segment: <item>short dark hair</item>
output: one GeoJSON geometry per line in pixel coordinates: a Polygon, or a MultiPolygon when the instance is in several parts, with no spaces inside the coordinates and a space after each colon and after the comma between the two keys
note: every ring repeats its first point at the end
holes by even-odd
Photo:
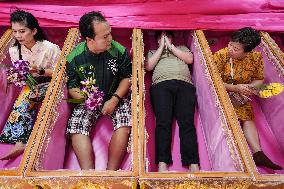
{"type": "MultiPolygon", "coordinates": [[[[42,41],[47,39],[46,36],[43,31],[39,25],[38,21],[31,13],[18,9],[17,10],[12,13],[11,12],[10,19],[10,23],[21,23],[25,25],[28,28],[32,30],[35,29],[37,29],[37,33],[34,36],[35,41],[42,41]]],[[[14,45],[19,45],[19,41],[18,43],[17,39],[14,45]]]]}
{"type": "Polygon", "coordinates": [[[173,31],[169,30],[157,30],[154,35],[155,40],[158,41],[162,33],[165,32],[167,36],[168,35],[170,35],[173,39],[174,35],[173,31]]]}
{"type": "Polygon", "coordinates": [[[257,31],[250,27],[245,27],[233,33],[232,37],[232,41],[235,42],[237,42],[243,44],[244,48],[244,52],[248,52],[252,51],[255,47],[259,45],[261,41],[261,37],[259,33],[257,31]]]}
{"type": "Polygon", "coordinates": [[[88,37],[93,39],[95,36],[96,35],[94,29],[93,22],[107,22],[107,21],[104,16],[103,16],[101,12],[92,11],[92,12],[85,13],[80,19],[79,24],[79,28],[81,35],[85,40],[87,36],[88,37]]]}

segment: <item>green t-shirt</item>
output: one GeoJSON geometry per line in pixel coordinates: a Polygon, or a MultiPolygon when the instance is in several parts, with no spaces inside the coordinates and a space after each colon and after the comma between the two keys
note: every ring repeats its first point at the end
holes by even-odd
{"type": "Polygon", "coordinates": [[[91,77],[96,79],[96,86],[98,86],[100,90],[104,92],[104,101],[108,100],[117,89],[120,82],[123,78],[127,78],[131,77],[132,73],[132,69],[131,62],[130,58],[127,52],[127,49],[117,42],[116,41],[112,41],[110,49],[104,52],[97,54],[94,53],[89,50],[85,42],[78,44],[67,57],[67,74],[68,78],[67,85],[68,89],[75,88],[81,88],[81,82],[91,77]]]}

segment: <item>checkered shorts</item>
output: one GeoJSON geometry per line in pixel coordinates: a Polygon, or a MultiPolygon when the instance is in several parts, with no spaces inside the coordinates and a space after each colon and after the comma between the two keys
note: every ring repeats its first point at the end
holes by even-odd
{"type": "MultiPolygon", "coordinates": [[[[71,117],[68,122],[68,125],[66,133],[67,135],[75,133],[79,134],[83,134],[89,136],[90,131],[92,127],[93,126],[94,126],[96,122],[102,115],[103,114],[99,111],[94,111],[86,109],[86,107],[82,104],[78,104],[74,109],[71,117]]],[[[131,95],[129,94],[124,98],[123,98],[111,116],[112,122],[115,130],[123,126],[127,126],[131,127],[131,95]]]]}

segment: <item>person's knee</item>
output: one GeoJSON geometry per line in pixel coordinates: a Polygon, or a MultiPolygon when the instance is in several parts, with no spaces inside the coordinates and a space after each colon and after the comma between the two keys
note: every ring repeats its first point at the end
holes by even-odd
{"type": "Polygon", "coordinates": [[[82,134],[75,133],[71,133],[73,134],[70,134],[70,138],[72,142],[76,142],[82,140],[83,138],[87,138],[90,137],[82,134]]]}
{"type": "Polygon", "coordinates": [[[254,121],[250,120],[247,120],[243,121],[243,126],[254,126],[254,121]]]}
{"type": "Polygon", "coordinates": [[[126,135],[129,135],[131,131],[131,127],[127,126],[123,126],[121,127],[116,130],[115,129],[115,133],[126,135]]]}

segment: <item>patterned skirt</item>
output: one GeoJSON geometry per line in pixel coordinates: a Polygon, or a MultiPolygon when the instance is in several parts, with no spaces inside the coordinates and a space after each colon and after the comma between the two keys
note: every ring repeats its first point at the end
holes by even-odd
{"type": "Polygon", "coordinates": [[[3,143],[7,143],[14,144],[17,142],[21,142],[25,144],[26,144],[30,135],[36,118],[38,103],[33,102],[29,100],[29,96],[31,92],[30,88],[26,85],[22,90],[19,96],[13,106],[13,108],[11,112],[3,130],[0,136],[0,142],[3,143]]]}
{"type": "Polygon", "coordinates": [[[253,111],[251,102],[248,102],[244,104],[244,105],[236,107],[234,107],[239,120],[243,121],[247,121],[255,119],[254,118],[253,111]]]}

